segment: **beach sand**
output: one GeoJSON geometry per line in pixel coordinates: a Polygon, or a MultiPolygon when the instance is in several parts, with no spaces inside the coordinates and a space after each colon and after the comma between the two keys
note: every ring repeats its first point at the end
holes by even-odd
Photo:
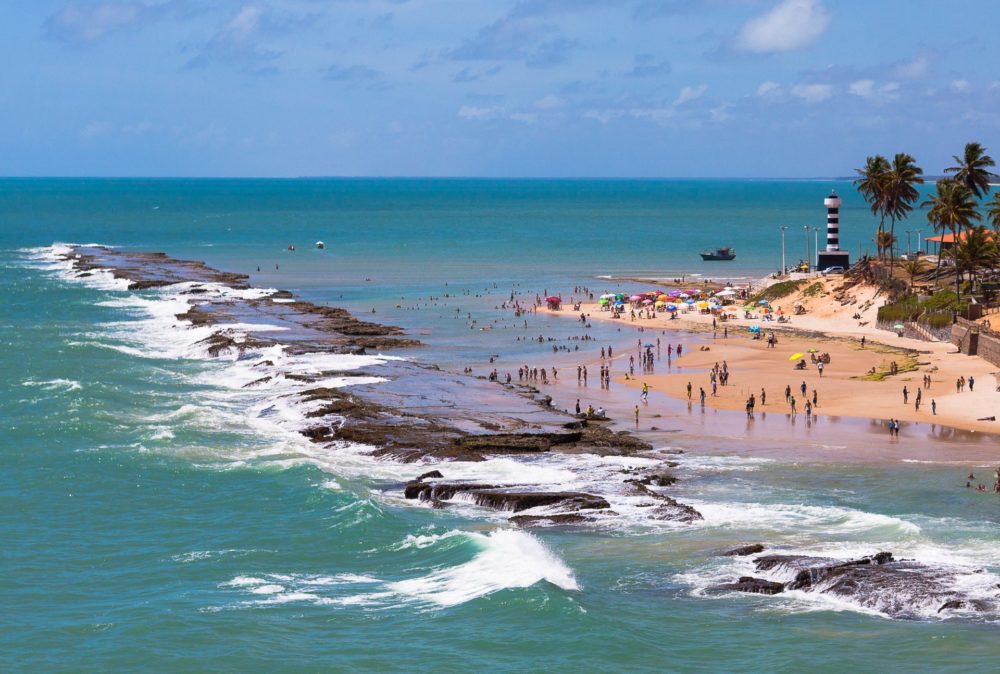
{"type": "MultiPolygon", "coordinates": [[[[744,411],[747,398],[754,393],[757,398],[756,412],[791,413],[785,398],[785,387],[789,385],[796,400],[798,416],[804,417],[805,400],[817,392],[818,403],[813,413],[822,416],[852,416],[883,420],[894,419],[943,425],[976,432],[999,432],[1000,422],[978,420],[999,414],[1000,402],[994,366],[980,358],[960,355],[952,344],[903,338],[874,327],[878,301],[874,288],[855,288],[843,304],[833,298],[839,281],[822,280],[823,290],[805,298],[793,295],[773,303],[789,310],[795,301],[802,301],[808,313],[793,317],[789,324],[740,319],[719,324],[713,335],[711,316],[691,312],[671,321],[665,312],[654,319],[615,319],[596,304],[585,304],[581,309],[593,321],[615,321],[641,332],[629,351],[615,354],[612,369],[614,384],[638,388],[647,382],[653,390],[676,399],[687,400],[686,383],[691,382],[694,405],[699,407],[699,387],[705,388],[707,407],[744,411]],[[659,337],[661,345],[654,375],[641,373],[638,342],[654,344],[659,337]],[[689,341],[684,332],[701,332],[706,351],[687,343],[682,357],[668,360],[667,344],[689,341]],[[716,397],[711,396],[710,369],[725,360],[730,373],[728,386],[718,386],[716,397]],[[752,340],[747,327],[760,324],[765,332],[774,331],[778,341],[775,349],[768,349],[766,339],[752,340]],[[809,349],[830,353],[831,362],[825,366],[822,377],[809,358],[809,349]],[[894,360],[902,371],[875,381],[866,375],[872,368],[884,373],[894,360]],[[789,357],[797,352],[806,354],[807,370],[796,370],[789,357]],[[974,377],[975,390],[956,391],[956,379],[974,377]],[[636,356],[635,378],[627,378],[629,355],[636,356]],[[923,389],[920,410],[913,405],[918,387],[923,389]],[[924,387],[923,375],[931,375],[931,388],[924,387]],[[903,404],[903,386],[909,390],[908,404],[903,404]],[[766,390],[766,404],[760,404],[761,389],[766,390]],[[937,404],[937,415],[932,414],[932,398],[937,404]],[[862,336],[867,340],[865,349],[859,344],[862,336]],[[807,394],[802,396],[801,383],[805,383],[807,394]],[[722,337],[727,326],[728,338],[722,337]]],[[[578,318],[581,312],[563,311],[555,313],[578,318]]]]}

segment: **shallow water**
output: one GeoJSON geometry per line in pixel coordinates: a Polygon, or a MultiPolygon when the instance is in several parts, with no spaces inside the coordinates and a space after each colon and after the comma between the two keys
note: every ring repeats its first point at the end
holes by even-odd
{"type": "MultiPolygon", "coordinates": [[[[502,515],[465,504],[437,511],[402,500],[399,484],[429,468],[372,461],[359,446],[326,451],[297,435],[305,410],[285,398],[296,382],[242,389],[257,376],[246,361],[205,359],[194,332],[176,325],[176,289],[130,293],[106,277],[76,279],[51,258],[53,241],[99,242],[204,259],[222,269],[252,272],[256,286],[294,289],[312,300],[338,301],[419,334],[428,346],[402,355],[458,367],[501,353],[511,362],[536,362],[552,352],[549,342],[516,341],[518,337],[596,335],[602,343],[623,339],[612,326],[584,329],[567,320],[528,315],[528,327],[493,310],[511,291],[567,290],[602,273],[714,273],[688,254],[724,242],[741,251],[732,275],[756,275],[776,265],[773,220],[820,220],[828,183],[721,183],[357,181],[2,181],[0,185],[0,272],[5,298],[0,337],[6,357],[0,397],[2,432],[0,598],[0,666],[5,671],[418,669],[458,660],[467,667],[520,671],[555,668],[703,671],[873,668],[978,671],[997,659],[996,616],[938,615],[935,606],[915,606],[911,620],[889,619],[876,609],[802,593],[771,597],[710,593],[707,586],[748,572],[747,560],[714,556],[730,546],[759,541],[784,551],[849,557],[887,550],[955,570],[957,586],[973,596],[995,596],[1000,573],[1000,511],[996,497],[962,489],[966,470],[988,478],[988,465],[788,460],[760,431],[748,442],[672,412],[669,425],[683,431],[657,440],[659,449],[684,448],[672,496],[701,510],[706,520],[692,525],[650,522],[634,499],[616,491],[618,471],[677,457],[665,454],[627,459],[556,455],[443,466],[446,476],[605,491],[617,514],[589,530],[513,530],[502,515]],[[320,253],[308,245],[321,237],[331,248],[320,253]]],[[[274,354],[285,368],[306,371],[377,367],[380,357],[328,357],[321,363],[274,354]]],[[[859,210],[843,214],[845,237],[859,210]]]]}

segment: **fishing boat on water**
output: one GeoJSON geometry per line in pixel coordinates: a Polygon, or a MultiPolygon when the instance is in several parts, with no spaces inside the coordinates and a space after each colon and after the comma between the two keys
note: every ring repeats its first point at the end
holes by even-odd
{"type": "Polygon", "coordinates": [[[701,256],[704,261],[726,261],[735,259],[736,255],[735,249],[730,247],[721,247],[723,248],[711,249],[707,249],[700,253],[701,256]]]}

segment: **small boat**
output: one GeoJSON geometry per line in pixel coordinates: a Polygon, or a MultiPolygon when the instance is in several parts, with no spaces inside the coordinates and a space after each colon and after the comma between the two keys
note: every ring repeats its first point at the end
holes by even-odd
{"type": "Polygon", "coordinates": [[[317,241],[315,245],[317,249],[324,249],[326,244],[322,241],[317,241]]]}
{"type": "Polygon", "coordinates": [[[735,249],[728,247],[721,247],[723,248],[712,249],[708,249],[700,253],[701,256],[704,261],[726,261],[735,259],[736,255],[735,249]]]}

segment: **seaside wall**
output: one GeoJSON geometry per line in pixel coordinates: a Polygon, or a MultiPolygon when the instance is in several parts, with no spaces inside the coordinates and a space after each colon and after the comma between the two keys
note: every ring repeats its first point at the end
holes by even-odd
{"type": "Polygon", "coordinates": [[[961,353],[968,355],[977,355],[992,364],[1000,367],[1000,334],[966,320],[959,318],[957,323],[952,326],[951,341],[961,353]]]}

